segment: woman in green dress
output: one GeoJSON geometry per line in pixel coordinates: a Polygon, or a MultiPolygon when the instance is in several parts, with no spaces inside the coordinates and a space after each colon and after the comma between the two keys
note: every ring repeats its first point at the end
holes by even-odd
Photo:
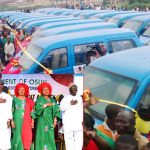
{"type": "Polygon", "coordinates": [[[60,111],[58,106],[55,100],[51,95],[52,91],[52,88],[50,84],[45,82],[42,82],[38,87],[38,92],[42,95],[40,96],[39,96],[36,102],[35,107],[35,111],[37,118],[37,126],[36,137],[35,146],[35,150],[56,150],[55,140],[54,133],[54,129],[57,123],[57,117],[60,118],[60,111]]]}
{"type": "Polygon", "coordinates": [[[29,94],[29,88],[26,84],[22,83],[20,83],[16,85],[15,90],[15,96],[17,96],[13,98],[12,111],[13,109],[13,119],[11,123],[13,129],[12,146],[12,150],[30,150],[32,142],[32,129],[34,126],[34,121],[31,116],[33,116],[34,112],[33,111],[34,103],[32,99],[27,98],[29,94]]]}

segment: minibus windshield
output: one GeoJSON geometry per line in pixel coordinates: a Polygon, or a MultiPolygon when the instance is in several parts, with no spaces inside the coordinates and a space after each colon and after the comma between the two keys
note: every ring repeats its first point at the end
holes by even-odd
{"type": "Polygon", "coordinates": [[[122,27],[123,28],[127,28],[132,30],[137,31],[140,26],[141,26],[143,22],[134,20],[129,20],[131,21],[127,21],[122,27]]]}
{"type": "MultiPolygon", "coordinates": [[[[90,66],[86,68],[84,72],[84,89],[90,88],[93,95],[99,98],[110,101],[115,102],[122,104],[125,104],[133,92],[134,87],[136,86],[137,80],[129,78],[126,77],[121,75],[112,73],[107,71],[101,70],[90,66]]],[[[94,105],[90,106],[90,108],[99,114],[105,114],[105,109],[107,105],[107,103],[99,102],[94,105]]]]}
{"type": "Polygon", "coordinates": [[[148,27],[142,35],[143,36],[150,37],[150,23],[148,27]]]}
{"type": "Polygon", "coordinates": [[[111,20],[110,18],[108,22],[116,23],[117,24],[119,20],[119,18],[111,18],[111,20]]]}
{"type": "MultiPolygon", "coordinates": [[[[25,70],[29,69],[34,62],[31,58],[30,58],[24,53],[19,59],[19,63],[22,67],[23,70],[25,70]]],[[[40,47],[33,44],[30,44],[26,51],[35,59],[37,59],[40,54],[42,53],[43,49],[40,47]]]]}

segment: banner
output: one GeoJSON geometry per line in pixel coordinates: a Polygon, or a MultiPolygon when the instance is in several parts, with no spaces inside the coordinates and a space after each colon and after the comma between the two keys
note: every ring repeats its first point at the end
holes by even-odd
{"type": "MultiPolygon", "coordinates": [[[[32,98],[35,102],[39,94],[37,90],[38,85],[42,83],[43,82],[49,82],[52,87],[52,95],[58,95],[60,94],[65,95],[69,94],[69,92],[68,87],[61,84],[55,81],[50,75],[44,74],[2,74],[2,79],[4,82],[4,86],[7,86],[9,88],[11,96],[12,95],[14,95],[14,91],[16,84],[20,83],[24,83],[28,85],[30,89],[30,98],[32,98]]],[[[74,75],[74,82],[78,87],[78,94],[82,95],[83,91],[83,76],[81,75],[74,75]]],[[[65,78],[64,78],[65,80],[67,79],[65,78]]]]}

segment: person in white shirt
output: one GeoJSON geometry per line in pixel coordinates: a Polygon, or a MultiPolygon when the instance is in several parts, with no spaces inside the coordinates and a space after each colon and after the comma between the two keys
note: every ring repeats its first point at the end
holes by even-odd
{"type": "Polygon", "coordinates": [[[10,143],[11,133],[10,122],[12,118],[12,110],[11,112],[12,104],[12,97],[6,93],[4,92],[3,91],[4,84],[0,78],[0,150],[6,150],[11,149],[11,141],[10,143]]]}
{"type": "Polygon", "coordinates": [[[11,59],[13,55],[15,50],[14,45],[14,44],[10,42],[10,37],[7,38],[7,43],[6,43],[4,48],[5,54],[5,65],[7,65],[11,59]]]}
{"type": "Polygon", "coordinates": [[[69,87],[70,95],[65,96],[62,100],[60,104],[60,109],[62,113],[62,119],[64,132],[64,136],[66,148],[66,150],[82,150],[83,144],[83,108],[83,104],[82,97],[78,95],[77,94],[77,87],[75,84],[71,84],[69,87]]]}

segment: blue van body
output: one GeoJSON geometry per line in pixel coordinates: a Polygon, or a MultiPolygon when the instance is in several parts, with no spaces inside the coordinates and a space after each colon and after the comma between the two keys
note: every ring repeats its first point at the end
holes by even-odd
{"type": "Polygon", "coordinates": [[[117,15],[108,20],[108,22],[112,22],[117,24],[119,26],[117,27],[122,27],[128,20],[134,17],[139,16],[147,15],[149,13],[141,12],[132,12],[130,13],[117,15]]]}
{"type": "MultiPolygon", "coordinates": [[[[23,16],[17,15],[19,16],[13,15],[14,16],[10,16],[7,20],[11,25],[12,23],[13,22],[18,19],[18,21],[21,17],[21,19],[27,17],[27,15],[21,15],[23,16]]],[[[30,17],[29,15],[28,18],[30,17]]]]}
{"type": "Polygon", "coordinates": [[[87,10],[89,11],[86,10],[86,11],[78,16],[79,17],[82,19],[89,19],[90,17],[95,15],[98,14],[109,12],[114,12],[114,10],[102,10],[96,11],[90,10],[92,11],[87,10]]]}
{"type": "Polygon", "coordinates": [[[23,13],[22,15],[18,14],[19,15],[14,15],[10,17],[9,16],[8,22],[11,24],[14,20],[15,19],[19,19],[17,20],[21,19],[20,20],[24,19],[22,20],[27,19],[33,19],[35,17],[39,18],[42,17],[51,17],[49,16],[44,14],[38,13],[23,13]]]}
{"type": "MultiPolygon", "coordinates": [[[[57,19],[61,18],[57,16],[49,17],[44,17],[46,16],[42,17],[44,16],[38,16],[40,17],[35,17],[28,19],[28,18],[22,21],[22,23],[17,27],[21,29],[22,29],[27,25],[33,22],[40,21],[38,22],[52,19],[56,19],[59,18],[57,19]]],[[[62,19],[65,18],[67,17],[62,17],[62,19]]]]}
{"type": "Polygon", "coordinates": [[[53,24],[57,26],[55,27],[60,27],[56,25],[64,26],[65,24],[65,26],[70,25],[81,24],[88,23],[103,22],[104,22],[104,21],[100,19],[96,19],[94,20],[88,19],[84,20],[83,18],[83,20],[79,19],[80,20],[69,20],[63,21],[59,23],[55,22],[57,23],[50,23],[43,25],[39,27],[41,31],[42,30],[50,29],[51,28],[53,24]]]}
{"type": "Polygon", "coordinates": [[[63,16],[67,16],[71,15],[74,11],[72,10],[70,11],[64,12],[60,15],[63,16]]]}
{"type": "Polygon", "coordinates": [[[145,44],[150,44],[150,22],[147,27],[144,32],[145,33],[142,33],[140,37],[140,41],[145,44]]]}
{"type": "Polygon", "coordinates": [[[99,23],[97,22],[95,23],[91,23],[79,24],[67,26],[57,27],[50,29],[42,31],[38,33],[37,34],[32,36],[32,40],[34,40],[40,38],[46,37],[58,34],[70,33],[71,31],[71,33],[76,32],[90,30],[102,29],[109,28],[117,28],[117,25],[113,23],[99,22],[99,23]]]}
{"type": "Polygon", "coordinates": [[[59,11],[61,10],[56,11],[58,10],[54,11],[48,12],[45,14],[50,15],[57,15],[55,16],[59,15],[65,11],[59,11]]]}
{"type": "Polygon", "coordinates": [[[22,23],[18,26],[18,28],[23,29],[25,25],[26,25],[31,22],[40,20],[44,20],[50,18],[50,19],[53,18],[51,19],[55,18],[53,17],[44,16],[44,18],[41,14],[41,16],[32,16],[32,19],[31,17],[29,18],[25,18],[23,21],[22,19],[22,23]]]}
{"type": "Polygon", "coordinates": [[[64,10],[59,10],[55,11],[46,13],[49,15],[57,15],[55,16],[60,15],[63,13],[67,11],[64,10]]]}
{"type": "Polygon", "coordinates": [[[29,23],[25,26],[23,27],[26,28],[26,32],[30,32],[30,31],[33,27],[37,27],[48,23],[59,22],[71,20],[79,20],[76,18],[58,18],[60,19],[56,18],[54,19],[49,19],[34,21],[29,23]]]}
{"type": "Polygon", "coordinates": [[[85,12],[83,11],[74,11],[73,13],[68,16],[73,17],[77,17],[81,14],[85,12]]]}
{"type": "MultiPolygon", "coordinates": [[[[87,57],[87,53],[89,50],[94,45],[101,43],[105,44],[108,53],[111,53],[130,48],[141,46],[141,44],[138,38],[135,33],[130,30],[126,29],[122,30],[122,29],[115,28],[113,29],[105,29],[86,31],[70,33],[64,34],[56,35],[49,37],[43,38],[33,41],[33,43],[28,46],[27,50],[35,59],[43,64],[45,62],[53,66],[54,64],[54,67],[50,67],[53,71],[53,73],[72,73],[74,72],[73,67],[77,65],[77,67],[86,63],[88,59],[87,57]],[[60,57],[56,56],[59,52],[60,53],[60,57]],[[57,58],[52,61],[52,58],[56,58],[55,57],[57,58]],[[56,63],[55,61],[60,61],[56,63]]],[[[21,73],[38,73],[42,72],[37,64],[35,63],[23,54],[20,58],[18,63],[22,66],[24,71],[21,73]]]]}
{"type": "MultiPolygon", "coordinates": [[[[141,47],[132,49],[112,54],[96,60],[90,64],[89,65],[84,71],[84,89],[89,88],[90,88],[93,95],[99,98],[113,102],[115,102],[126,105],[137,110],[139,110],[142,105],[150,105],[149,95],[150,85],[150,46],[143,46],[141,47]],[[90,79],[92,78],[93,80],[90,79]]],[[[104,119],[105,115],[105,109],[108,104],[106,103],[101,102],[89,107],[89,111],[96,117],[96,125],[100,124],[103,119],[104,119]]]]}
{"type": "Polygon", "coordinates": [[[107,21],[114,16],[124,14],[128,14],[132,12],[130,11],[116,11],[112,12],[106,12],[101,14],[97,14],[97,15],[91,17],[91,19],[99,19],[97,18],[102,19],[106,21],[107,21]]]}
{"type": "Polygon", "coordinates": [[[43,15],[41,15],[41,14],[37,16],[38,15],[35,15],[31,14],[33,15],[28,16],[30,15],[20,16],[22,17],[18,16],[13,16],[8,22],[12,25],[14,23],[16,23],[20,21],[24,23],[28,21],[30,21],[28,22],[32,21],[45,18],[50,18],[50,17],[43,15]],[[32,17],[32,18],[31,19],[31,17],[32,17]]]}
{"type": "Polygon", "coordinates": [[[72,13],[76,11],[73,9],[68,9],[61,14],[60,15],[60,16],[64,15],[62,16],[68,16],[72,14],[72,13]]]}
{"type": "Polygon", "coordinates": [[[123,28],[128,28],[133,30],[139,35],[141,35],[146,29],[149,25],[150,21],[150,14],[148,15],[146,15],[135,17],[127,21],[122,27],[123,28]]]}
{"type": "Polygon", "coordinates": [[[11,14],[11,15],[8,19],[8,20],[11,24],[11,21],[13,21],[13,18],[18,18],[16,17],[21,18],[34,16],[40,17],[38,16],[48,16],[40,13],[34,13],[36,12],[32,13],[25,13],[23,12],[20,14],[21,13],[17,14],[11,14]]]}
{"type": "Polygon", "coordinates": [[[74,25],[80,24],[91,23],[95,23],[98,22],[96,23],[103,22],[103,20],[99,19],[98,20],[94,20],[91,22],[91,20],[89,19],[85,19],[87,20],[70,20],[72,21],[68,20],[60,22],[55,22],[42,25],[37,29],[33,35],[37,34],[42,31],[49,29],[51,29],[55,27],[60,27],[74,25]]]}

